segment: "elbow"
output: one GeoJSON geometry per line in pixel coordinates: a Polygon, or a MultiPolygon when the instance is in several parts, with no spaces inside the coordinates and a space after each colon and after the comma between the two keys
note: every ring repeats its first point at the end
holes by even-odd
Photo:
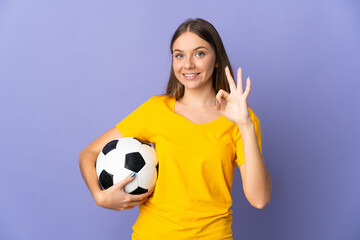
{"type": "Polygon", "coordinates": [[[270,202],[270,200],[262,203],[252,204],[252,206],[258,209],[262,209],[266,207],[270,202]]]}
{"type": "Polygon", "coordinates": [[[79,155],[78,160],[80,166],[85,159],[87,157],[87,153],[88,153],[86,148],[82,150],[79,155]]]}
{"type": "Polygon", "coordinates": [[[270,203],[271,199],[271,195],[267,195],[269,196],[262,198],[261,202],[260,199],[257,201],[253,201],[252,200],[251,205],[254,207],[258,209],[263,209],[270,203]]]}
{"type": "Polygon", "coordinates": [[[262,196],[261,201],[257,201],[256,204],[252,204],[255,208],[259,209],[263,209],[264,208],[270,203],[271,200],[272,186],[271,178],[269,182],[268,188],[265,194],[262,196]]]}
{"type": "Polygon", "coordinates": [[[85,150],[82,150],[79,155],[78,159],[79,163],[80,164],[83,158],[85,152],[83,151],[85,150]]]}

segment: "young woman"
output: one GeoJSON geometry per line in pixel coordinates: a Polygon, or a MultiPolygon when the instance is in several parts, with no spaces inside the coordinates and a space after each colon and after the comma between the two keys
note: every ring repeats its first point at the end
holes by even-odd
{"type": "Polygon", "coordinates": [[[202,19],[190,19],[181,24],[176,31],[171,41],[172,65],[166,94],[151,97],[115,126],[86,147],[79,156],[79,162],[82,175],[98,206],[119,211],[132,208],[138,204],[140,213],[133,229],[132,239],[232,239],[231,192],[234,168],[238,164],[241,174],[244,193],[251,205],[259,209],[263,208],[270,202],[272,186],[271,179],[264,162],[261,151],[260,121],[246,103],[250,92],[250,79],[247,78],[245,91],[243,91],[241,67],[237,73],[237,85],[234,81],[230,63],[219,34],[210,23],[202,19]],[[95,165],[97,156],[106,143],[122,137],[135,137],[143,141],[153,143],[159,159],[159,169],[157,182],[154,188],[147,193],[139,195],[131,195],[124,192],[124,186],[135,178],[130,176],[106,190],[101,190],[97,180],[95,165]]]}

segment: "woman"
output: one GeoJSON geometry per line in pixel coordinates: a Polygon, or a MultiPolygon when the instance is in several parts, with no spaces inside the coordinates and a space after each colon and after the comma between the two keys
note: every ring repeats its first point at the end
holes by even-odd
{"type": "Polygon", "coordinates": [[[231,66],[218,32],[210,23],[202,19],[190,19],[181,24],[175,32],[171,42],[172,66],[166,94],[151,97],[115,126],[93,142],[80,153],[79,162],[83,177],[93,196],[97,205],[114,210],[124,210],[139,205],[140,214],[133,228],[132,239],[232,239],[231,188],[235,165],[239,166],[245,195],[252,206],[261,209],[270,202],[272,183],[261,153],[260,121],[248,106],[247,101],[250,91],[250,78],[247,79],[245,92],[242,88],[242,78],[241,67],[237,73],[237,86],[232,77],[231,66]],[[95,168],[95,162],[98,154],[107,142],[122,137],[135,137],[154,144],[159,160],[159,169],[157,182],[154,188],[147,193],[139,195],[131,195],[124,192],[124,186],[132,180],[134,176],[130,176],[106,190],[102,191],[98,183],[95,168]]]}

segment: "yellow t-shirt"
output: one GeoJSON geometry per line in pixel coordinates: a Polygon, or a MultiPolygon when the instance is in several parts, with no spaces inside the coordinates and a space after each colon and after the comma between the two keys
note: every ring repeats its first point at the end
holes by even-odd
{"type": "MultiPolygon", "coordinates": [[[[183,116],[174,112],[175,99],[164,95],[151,97],[115,126],[126,137],[134,137],[153,144],[158,156],[159,164],[158,178],[152,196],[143,204],[139,206],[139,215],[133,229],[132,240],[177,240],[204,239],[209,240],[232,239],[232,212],[230,208],[232,204],[231,189],[235,164],[239,166],[244,163],[243,146],[238,126],[223,116],[204,124],[195,124],[183,116]]],[[[260,121],[249,107],[250,117],[254,123],[259,146],[261,151],[260,121]]]]}

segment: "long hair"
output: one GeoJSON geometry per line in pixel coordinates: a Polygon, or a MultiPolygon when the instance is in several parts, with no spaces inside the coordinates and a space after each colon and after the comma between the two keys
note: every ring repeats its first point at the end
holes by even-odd
{"type": "MultiPolygon", "coordinates": [[[[233,71],[222,41],[220,36],[215,28],[212,24],[207,21],[200,18],[194,19],[189,19],[184,22],[178,27],[173,36],[171,40],[170,49],[172,55],[173,53],[173,45],[177,38],[182,34],[189,31],[194,33],[209,43],[213,47],[216,57],[216,62],[218,63],[218,67],[214,69],[212,77],[213,87],[216,93],[221,89],[225,90],[226,92],[230,92],[230,89],[228,81],[226,77],[225,69],[226,65],[228,66],[231,74],[233,77],[233,71]]],[[[170,75],[165,95],[179,99],[184,95],[184,86],[179,82],[174,73],[173,64],[171,66],[170,75]]]]}

